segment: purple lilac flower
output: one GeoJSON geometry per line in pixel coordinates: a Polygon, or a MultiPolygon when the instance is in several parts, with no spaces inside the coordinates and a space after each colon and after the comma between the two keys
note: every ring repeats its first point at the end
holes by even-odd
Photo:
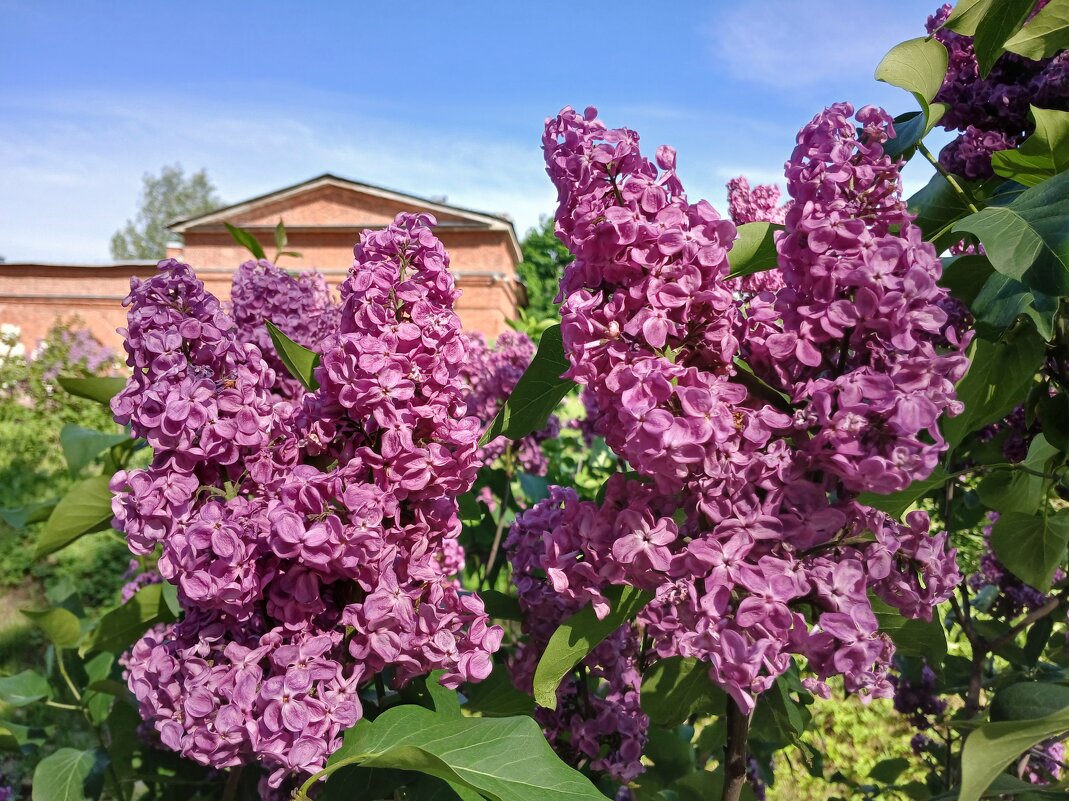
{"type": "Polygon", "coordinates": [[[860,137],[845,103],[819,114],[801,133],[786,176],[793,201],[779,245],[784,288],[739,302],[726,285],[726,253],[737,233],[706,201],[688,202],[676,173],[674,150],[659,147],[655,164],[643,157],[634,131],[605,128],[591,108],[581,115],[569,108],[547,123],[544,145],[548,171],[558,189],[557,235],[577,257],[562,277],[562,329],[572,377],[594,401],[595,428],[641,478],[613,477],[601,505],[553,495],[564,513],[536,542],[549,583],[569,604],[591,603],[600,616],[607,610],[603,591],[611,584],[631,584],[657,593],[639,618],[656,657],[690,656],[708,663],[711,677],[747,709],[798,654],[808,658],[814,691],[825,692],[823,679],[842,674],[849,689],[869,697],[892,692],[886,677],[893,646],[879,631],[868,597],[870,589],[909,616],[927,618],[960,580],[945,534],[930,536],[927,515],[914,512],[904,524],[850,500],[857,491],[891,492],[929,474],[945,447],[935,423],[940,414],[960,411],[952,386],[967,367],[960,336],[947,325],[937,259],[904,212],[897,164],[883,154],[882,143],[893,134],[888,115],[871,107],[859,111],[860,137]],[[781,405],[753,392],[733,361],[740,354],[789,398],[781,405]]]}
{"type": "Polygon", "coordinates": [[[333,301],[323,276],[316,271],[302,271],[294,275],[266,260],[250,261],[242,264],[234,274],[229,312],[235,324],[239,341],[252,343],[259,349],[265,361],[275,373],[275,389],[281,396],[291,400],[298,399],[304,394],[303,385],[289,374],[276,352],[265,324],[269,320],[292,340],[305,347],[318,351],[328,336],[336,332],[339,322],[339,310],[333,301]]]}
{"type": "Polygon", "coordinates": [[[156,278],[132,282],[126,347],[134,375],[112,403],[116,418],[147,439],[156,454],[150,468],[120,473],[113,479],[115,523],[139,555],[161,545],[160,574],[178,587],[184,618],[141,638],[124,660],[128,683],[165,746],[217,769],[256,761],[266,765],[271,792],[320,768],[340,743],[340,734],[362,716],[357,690],[388,668],[395,687],[440,668],[447,687],[487,677],[503,631],[490,625],[478,596],[461,593],[452,577],[461,556],[454,547],[460,528],[456,497],[470,489],[477,469],[478,419],[465,416],[460,368],[467,354],[453,306],[457,297],[444,249],[431,232],[432,217],[401,214],[390,227],[362,235],[350,276],[340,289],[343,302],[338,329],[323,343],[317,390],[293,402],[278,397],[276,375],[253,343],[240,344],[236,325],[185,264],[164,261],[156,278]]]}

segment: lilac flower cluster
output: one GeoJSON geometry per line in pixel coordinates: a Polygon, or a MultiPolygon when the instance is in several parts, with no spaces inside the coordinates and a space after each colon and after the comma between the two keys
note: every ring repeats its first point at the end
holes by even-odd
{"type": "Polygon", "coordinates": [[[32,360],[46,366],[42,373],[42,380],[49,382],[53,381],[60,375],[74,371],[91,375],[96,375],[107,371],[116,364],[116,355],[111,349],[104,345],[87,329],[81,326],[80,321],[75,319],[68,325],[61,324],[54,327],[49,331],[45,339],[39,342],[32,356],[32,360]]]}
{"type": "Polygon", "coordinates": [[[205,765],[220,767],[259,761],[268,768],[270,787],[318,769],[362,713],[357,690],[383,670],[396,687],[439,668],[448,687],[486,677],[503,632],[490,626],[478,596],[461,594],[451,576],[459,527],[456,497],[470,489],[476,471],[479,422],[464,415],[464,388],[458,375],[466,353],[453,306],[457,296],[443,247],[431,232],[432,217],[402,214],[387,229],[363,235],[345,284],[338,331],[323,343],[318,390],[292,402],[278,399],[274,372],[253,343],[241,343],[237,326],[185,265],[162,261],[159,276],[132,284],[126,346],[134,375],[112,404],[116,418],[147,439],[155,454],[150,468],[120,473],[113,479],[115,523],[138,555],[161,545],[160,574],[178,587],[183,620],[144,637],[126,658],[128,683],[165,745],[205,765]]]}
{"type": "MultiPolygon", "coordinates": [[[[891,694],[886,674],[893,647],[879,629],[867,595],[870,589],[911,617],[928,617],[960,579],[945,534],[930,536],[926,514],[913,513],[904,525],[851,499],[854,492],[891,492],[929,474],[944,446],[935,423],[940,414],[959,411],[952,388],[967,364],[940,308],[939,261],[904,212],[896,163],[884,156],[881,143],[893,134],[887,114],[870,107],[859,111],[860,139],[844,103],[819,114],[801,133],[786,175],[793,202],[778,244],[785,287],[748,300],[745,315],[724,280],[735,228],[704,201],[689,204],[675,171],[675,152],[659,147],[656,166],[641,155],[634,131],[605,128],[591,108],[583,116],[568,108],[547,123],[544,145],[548,171],[558,189],[557,234],[577,257],[562,277],[562,329],[572,377],[594,398],[595,429],[641,479],[612,478],[601,506],[555,495],[564,513],[537,538],[544,570],[553,588],[569,604],[592,603],[599,616],[606,611],[605,587],[629,583],[657,593],[640,618],[655,657],[692,656],[709,664],[712,678],[745,709],[801,654],[815,674],[808,685],[824,693],[823,679],[842,673],[848,689],[870,696],[891,694]],[[734,361],[740,355],[786,398],[771,398],[734,361]]],[[[524,515],[516,525],[529,531],[538,527],[524,515]]]]}
{"type": "Polygon", "coordinates": [[[758,185],[751,188],[748,179],[743,176],[739,176],[727,182],[729,214],[732,220],[737,224],[757,222],[767,222],[782,225],[791,203],[780,205],[780,189],[774,185],[758,185]]]}
{"type": "MultiPolygon", "coordinates": [[[[645,770],[640,761],[647,738],[649,722],[640,705],[639,639],[636,627],[629,623],[620,627],[584,658],[578,670],[566,678],[557,689],[557,710],[536,709],[536,717],[557,753],[566,761],[576,766],[588,761],[592,770],[606,773],[619,782],[628,783],[645,770]]],[[[517,688],[531,693],[535,669],[551,636],[562,621],[584,605],[583,598],[557,592],[561,560],[552,560],[543,548],[543,537],[559,528],[564,517],[575,512],[578,499],[573,490],[552,487],[548,498],[535,504],[518,519],[505,543],[523,615],[523,635],[509,666],[517,688]]]]}
{"type": "MultiPolygon", "coordinates": [[[[981,77],[973,46],[973,38],[942,28],[952,12],[951,4],[944,4],[927,21],[926,30],[946,47],[949,55],[947,74],[935,100],[949,107],[939,123],[948,131],[960,131],[960,135],[940,152],[939,161],[947,170],[973,180],[992,177],[991,154],[996,151],[1015,147],[1035,128],[1029,114],[1029,105],[1056,110],[1069,110],[1069,54],[1063,53],[1049,59],[1034,61],[1012,53],[1002,54],[986,77],[981,77]]],[[[1036,6],[1035,13],[1047,3],[1041,0],[1036,6]]]]}
{"type": "MultiPolygon", "coordinates": [[[[464,333],[468,357],[461,369],[461,375],[468,389],[467,401],[468,413],[484,421],[492,420],[513,390],[534,356],[536,346],[525,333],[506,331],[499,335],[493,347],[488,346],[484,337],[478,332],[464,333]]],[[[541,430],[512,443],[504,437],[500,437],[480,447],[479,458],[487,466],[503,456],[511,443],[513,461],[526,472],[544,476],[548,468],[548,461],[541,447],[541,442],[557,437],[560,431],[560,421],[556,415],[551,415],[547,425],[541,430]]]]}
{"type": "Polygon", "coordinates": [[[331,298],[329,289],[322,275],[315,271],[302,271],[294,275],[266,260],[248,260],[234,274],[229,311],[236,325],[239,341],[252,343],[259,349],[265,361],[275,373],[275,391],[284,398],[295,400],[303,396],[304,388],[296,378],[290,376],[276,352],[265,325],[269,320],[292,340],[307,348],[318,351],[328,336],[336,331],[339,323],[339,310],[331,298]]]}
{"type": "MultiPolygon", "coordinates": [[[[896,711],[906,716],[911,725],[923,732],[929,729],[939,721],[947,709],[947,702],[936,693],[936,674],[925,662],[918,679],[912,680],[902,673],[893,674],[890,679],[895,689],[893,703],[896,711]]],[[[914,737],[914,751],[919,751],[922,742],[914,737]]]]}

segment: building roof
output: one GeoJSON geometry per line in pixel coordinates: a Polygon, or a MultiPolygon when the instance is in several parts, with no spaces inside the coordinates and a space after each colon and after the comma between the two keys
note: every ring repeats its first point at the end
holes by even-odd
{"type": "Polygon", "coordinates": [[[329,173],[325,173],[311,179],[208,212],[194,217],[178,220],[169,225],[168,229],[178,234],[182,234],[195,227],[222,223],[236,216],[263,206],[325,187],[335,187],[415,207],[422,211],[448,215],[456,219],[441,223],[441,227],[505,231],[508,235],[512,250],[517,261],[522,261],[522,254],[512,221],[507,216],[476,211],[462,207],[344,178],[329,173]]]}

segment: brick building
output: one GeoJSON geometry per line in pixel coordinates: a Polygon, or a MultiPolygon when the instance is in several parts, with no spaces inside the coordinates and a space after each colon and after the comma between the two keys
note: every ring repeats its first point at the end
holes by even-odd
{"type": "MultiPolygon", "coordinates": [[[[401,211],[429,212],[439,221],[435,232],[451,255],[451,268],[462,293],[457,309],[465,328],[478,330],[490,337],[500,334],[527,298],[516,269],[522,255],[513,226],[508,217],[478,212],[325,174],[170,226],[183,243],[169,248],[167,255],[191,264],[210,292],[223,299],[229,298],[231,277],[236,267],[251,256],[233,241],[223,223],[242,227],[258,238],[268,256],[274,252],[274,227],[282,219],[289,239],[287,249],[303,253],[302,259],[286,258],[281,263],[289,270],[318,269],[334,287],[343,279],[352,263],[352,248],[363,229],[384,227],[401,211]]],[[[155,272],[155,262],[128,262],[100,265],[14,263],[0,263],[0,322],[20,326],[24,343],[32,348],[56,319],[78,315],[102,342],[117,349],[122,345],[115,329],[125,324],[125,311],[121,305],[132,275],[147,277],[155,272]]]]}

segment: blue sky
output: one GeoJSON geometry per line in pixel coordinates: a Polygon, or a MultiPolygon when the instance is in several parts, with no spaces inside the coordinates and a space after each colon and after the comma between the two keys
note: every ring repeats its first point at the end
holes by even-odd
{"type": "MultiPolygon", "coordinates": [[[[460,205],[513,215],[520,233],[553,208],[555,194],[544,173],[539,146],[543,119],[565,105],[597,105],[608,123],[637,129],[649,151],[662,142],[678,148],[681,175],[692,199],[704,196],[724,211],[724,182],[739,173],[758,181],[778,181],[798,128],[823,106],[838,100],[883,104],[895,114],[913,109],[911,97],[870,77],[881,56],[898,41],[919,35],[935,3],[925,0],[713,0],[709,2],[437,2],[184,2],[180,4],[0,0],[0,254],[10,260],[105,261],[110,235],[134,214],[142,174],[179,161],[188,171],[205,166],[225,201],[235,202],[326,171],[422,195],[444,195],[460,205]]],[[[923,165],[910,165],[907,190],[928,179],[923,165]]]]}

